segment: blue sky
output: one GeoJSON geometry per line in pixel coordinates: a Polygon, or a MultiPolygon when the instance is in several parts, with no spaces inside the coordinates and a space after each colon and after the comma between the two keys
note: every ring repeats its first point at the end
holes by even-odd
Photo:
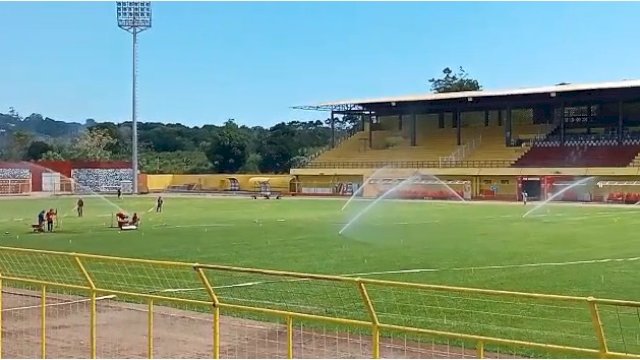
{"type": "MultiPolygon", "coordinates": [[[[640,20],[640,3],[365,3],[284,3],[154,2],[153,6],[153,28],[142,34],[139,50],[139,120],[144,121],[181,122],[190,125],[219,124],[229,117],[248,125],[270,125],[282,121],[326,118],[329,114],[291,110],[291,106],[341,99],[410,94],[428,91],[427,79],[439,74],[443,67],[462,65],[488,89],[546,85],[561,82],[590,82],[640,78],[640,20]]],[[[115,2],[1,2],[0,7],[0,34],[2,83],[0,87],[0,113],[13,106],[23,115],[36,112],[56,119],[81,122],[88,118],[104,121],[122,121],[131,118],[131,36],[115,26],[115,2]]]]}

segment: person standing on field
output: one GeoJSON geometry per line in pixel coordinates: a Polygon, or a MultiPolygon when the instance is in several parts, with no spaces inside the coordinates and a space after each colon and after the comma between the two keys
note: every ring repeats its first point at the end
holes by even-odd
{"type": "Polygon", "coordinates": [[[117,191],[117,198],[120,199],[121,199],[122,193],[121,188],[118,188],[117,191]]]}
{"type": "Polygon", "coordinates": [[[43,232],[45,223],[46,212],[47,211],[43,210],[38,214],[38,219],[39,231],[43,232]]]}
{"type": "Polygon", "coordinates": [[[77,202],[77,209],[78,217],[82,217],[83,215],[83,209],[84,203],[81,197],[77,202]]]}
{"type": "Polygon", "coordinates": [[[523,191],[522,193],[522,197],[523,203],[525,206],[527,205],[528,195],[526,191],[523,191]]]}
{"type": "Polygon", "coordinates": [[[162,197],[160,195],[157,199],[157,201],[156,212],[158,213],[162,212],[163,203],[164,201],[162,197]]]}
{"type": "Polygon", "coordinates": [[[51,209],[46,213],[47,231],[49,232],[53,232],[54,224],[54,218],[56,215],[56,211],[55,213],[53,209],[51,209]]]}

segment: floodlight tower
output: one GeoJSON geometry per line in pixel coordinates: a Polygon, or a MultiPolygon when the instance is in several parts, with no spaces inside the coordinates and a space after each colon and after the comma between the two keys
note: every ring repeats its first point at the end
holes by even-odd
{"type": "Polygon", "coordinates": [[[151,6],[149,1],[116,1],[118,27],[132,34],[133,39],[132,64],[132,159],[133,181],[133,193],[138,194],[138,150],[137,119],[137,38],[138,33],[151,28],[151,6]]]}

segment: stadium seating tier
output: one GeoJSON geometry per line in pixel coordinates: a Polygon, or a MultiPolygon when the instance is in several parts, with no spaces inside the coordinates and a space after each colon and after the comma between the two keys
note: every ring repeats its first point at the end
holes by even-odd
{"type": "Polygon", "coordinates": [[[570,146],[534,147],[515,162],[514,167],[626,167],[633,161],[640,151],[640,146],[636,145],[610,146],[591,146],[584,145],[580,146],[570,146]]]}

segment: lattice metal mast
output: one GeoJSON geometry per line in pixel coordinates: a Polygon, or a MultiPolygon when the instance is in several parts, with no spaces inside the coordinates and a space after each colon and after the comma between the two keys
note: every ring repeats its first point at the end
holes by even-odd
{"type": "Polygon", "coordinates": [[[133,182],[133,192],[138,194],[138,146],[137,123],[137,37],[138,33],[151,28],[151,4],[147,1],[116,1],[117,13],[117,19],[118,27],[132,34],[133,41],[132,44],[132,160],[133,182]]]}

